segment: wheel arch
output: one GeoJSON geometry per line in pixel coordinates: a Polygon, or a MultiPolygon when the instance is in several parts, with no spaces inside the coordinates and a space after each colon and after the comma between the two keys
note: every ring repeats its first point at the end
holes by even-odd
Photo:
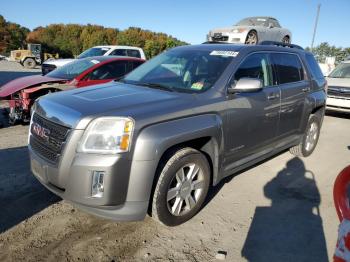
{"type": "Polygon", "coordinates": [[[221,141],[222,137],[221,122],[217,115],[204,115],[185,118],[154,125],[144,129],[137,137],[131,165],[127,197],[127,201],[137,201],[141,199],[151,199],[156,182],[160,172],[165,162],[173,153],[181,148],[190,147],[199,151],[207,158],[211,171],[211,184],[215,185],[219,182],[218,176],[220,159],[221,141]],[[143,176],[140,178],[139,172],[143,172],[143,176]]]}

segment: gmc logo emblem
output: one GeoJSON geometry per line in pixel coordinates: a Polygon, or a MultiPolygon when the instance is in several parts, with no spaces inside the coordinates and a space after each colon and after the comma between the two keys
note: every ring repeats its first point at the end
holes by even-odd
{"type": "Polygon", "coordinates": [[[36,123],[32,123],[32,130],[34,134],[43,139],[48,140],[50,134],[50,130],[47,129],[36,123]]]}

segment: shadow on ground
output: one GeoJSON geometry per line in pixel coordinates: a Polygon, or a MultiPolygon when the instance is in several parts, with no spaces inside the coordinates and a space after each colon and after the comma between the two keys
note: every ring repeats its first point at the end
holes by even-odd
{"type": "Polygon", "coordinates": [[[42,73],[38,71],[28,72],[24,72],[6,71],[0,71],[0,87],[10,81],[17,78],[32,75],[37,75],[42,73]]]}
{"type": "Polygon", "coordinates": [[[52,204],[61,200],[57,196],[51,193],[38,182],[31,173],[30,169],[28,151],[27,147],[19,147],[17,148],[0,150],[0,205],[1,209],[0,214],[0,233],[5,231],[42,210],[52,204]]]}
{"type": "Polygon", "coordinates": [[[287,162],[286,167],[277,174],[277,176],[267,183],[264,187],[264,193],[267,198],[271,199],[271,206],[267,206],[257,207],[243,248],[241,252],[243,257],[252,262],[263,261],[328,261],[327,249],[319,207],[321,199],[313,173],[305,168],[303,161],[296,157],[287,162]]]}
{"type": "Polygon", "coordinates": [[[350,113],[339,112],[331,111],[326,111],[326,115],[331,117],[335,117],[347,119],[350,119],[350,113]]]}

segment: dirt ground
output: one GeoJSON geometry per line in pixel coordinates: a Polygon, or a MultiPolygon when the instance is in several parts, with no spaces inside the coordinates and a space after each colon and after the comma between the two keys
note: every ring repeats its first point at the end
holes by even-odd
{"type": "MultiPolygon", "coordinates": [[[[220,251],[227,254],[225,261],[331,261],[337,236],[338,219],[333,205],[332,193],[334,178],[345,166],[350,164],[350,117],[338,114],[332,114],[325,117],[319,143],[313,155],[304,159],[297,158],[286,152],[281,154],[245,171],[228,178],[211,191],[205,206],[192,220],[178,227],[168,228],[158,224],[148,217],[140,222],[118,223],[94,217],[78,210],[49,192],[34,179],[30,172],[26,147],[28,126],[5,127],[0,130],[0,261],[216,261],[215,255],[220,251]]],[[[9,79],[20,76],[21,67],[6,72],[2,67],[8,68],[8,62],[0,62],[0,82],[4,81],[3,74],[9,79]]]]}

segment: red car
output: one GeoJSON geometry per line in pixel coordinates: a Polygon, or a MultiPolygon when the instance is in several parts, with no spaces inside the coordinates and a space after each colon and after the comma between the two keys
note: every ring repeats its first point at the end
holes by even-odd
{"type": "Polygon", "coordinates": [[[0,100],[7,100],[9,103],[9,123],[13,124],[19,121],[28,122],[30,119],[30,109],[36,99],[41,96],[53,92],[62,91],[74,88],[79,88],[103,83],[120,78],[144,62],[146,60],[129,57],[97,56],[99,57],[91,57],[77,60],[58,68],[44,76],[40,75],[35,75],[18,78],[7,83],[0,88],[0,100]]]}

